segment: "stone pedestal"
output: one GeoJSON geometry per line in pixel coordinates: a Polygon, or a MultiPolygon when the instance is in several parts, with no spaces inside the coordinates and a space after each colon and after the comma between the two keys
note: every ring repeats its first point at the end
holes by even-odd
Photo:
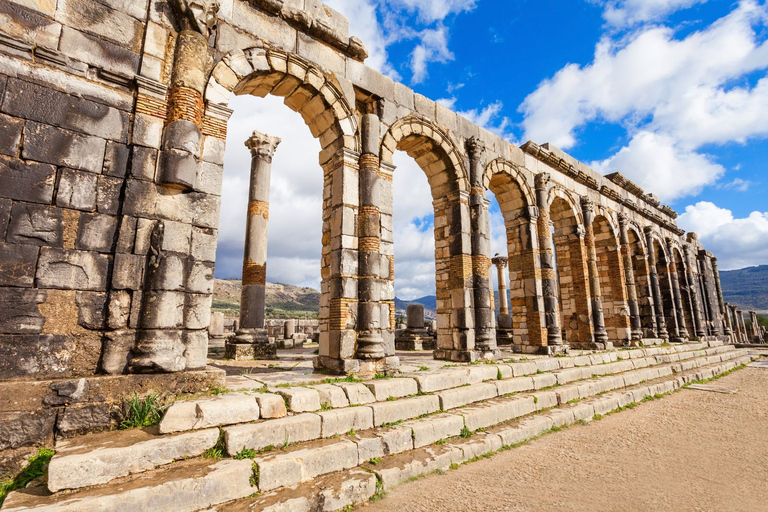
{"type": "Polygon", "coordinates": [[[411,304],[407,306],[407,328],[397,333],[395,344],[397,350],[409,350],[413,351],[420,350],[432,350],[436,349],[436,340],[424,326],[424,306],[420,304],[411,304]]]}

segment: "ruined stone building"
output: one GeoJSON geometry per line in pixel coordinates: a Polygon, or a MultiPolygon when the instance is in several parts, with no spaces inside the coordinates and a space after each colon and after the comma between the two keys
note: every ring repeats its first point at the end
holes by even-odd
{"type": "MultiPolygon", "coordinates": [[[[495,193],[505,220],[508,252],[502,271],[510,299],[503,340],[525,353],[559,353],[571,348],[626,346],[648,338],[675,341],[732,336],[737,318],[723,303],[715,257],[675,224],[676,213],[618,173],[604,177],[551,145],[528,142],[519,148],[486,131],[444,107],[364,65],[367,50],[358,38],[350,37],[347,20],[317,0],[5,0],[0,7],[0,396],[33,391],[26,406],[3,407],[1,413],[57,405],[57,394],[78,394],[50,381],[84,377],[90,386],[90,399],[158,386],[190,389],[210,384],[205,369],[221,194],[225,142],[231,94],[284,97],[285,108],[300,114],[323,148],[317,157],[324,176],[322,274],[318,367],[338,373],[393,371],[398,367],[394,341],[393,152],[402,150],[417,161],[429,180],[433,201],[438,318],[436,358],[459,362],[499,356],[492,284],[487,192],[495,193]]],[[[244,280],[256,290],[265,283],[266,251],[255,251],[245,262],[244,280]]],[[[249,143],[256,166],[269,163],[276,141],[256,133],[249,143]]],[[[248,213],[265,226],[268,220],[268,196],[254,195],[248,213]]],[[[77,407],[56,421],[77,424],[77,407]]],[[[91,419],[99,412],[86,400],[91,419]]]]}

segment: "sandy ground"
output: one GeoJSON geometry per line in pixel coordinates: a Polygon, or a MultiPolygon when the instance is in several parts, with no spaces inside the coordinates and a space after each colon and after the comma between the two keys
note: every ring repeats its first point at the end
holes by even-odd
{"type": "Polygon", "coordinates": [[[693,390],[685,390],[585,425],[574,426],[519,447],[438,475],[433,475],[395,488],[381,501],[360,506],[357,510],[410,512],[421,511],[768,511],[768,369],[747,368],[710,383],[718,388],[739,389],[735,395],[693,390]]]}

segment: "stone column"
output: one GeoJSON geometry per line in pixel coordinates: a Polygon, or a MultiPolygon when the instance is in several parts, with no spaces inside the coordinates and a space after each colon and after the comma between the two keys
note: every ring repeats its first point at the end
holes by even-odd
{"type": "Polygon", "coordinates": [[[491,300],[491,290],[489,272],[490,266],[490,227],[488,211],[489,200],[485,198],[483,176],[484,172],[483,161],[486,148],[479,138],[473,137],[467,141],[466,147],[470,163],[471,192],[470,197],[471,240],[473,276],[474,319],[475,327],[475,348],[486,358],[499,356],[498,352],[491,300]]]}
{"type": "Polygon", "coordinates": [[[729,330],[729,336],[733,342],[734,340],[733,321],[730,306],[727,302],[724,305],[724,319],[725,327],[729,330]]]}
{"type": "Polygon", "coordinates": [[[407,314],[407,320],[406,329],[399,333],[395,341],[397,350],[410,350],[414,351],[423,350],[434,350],[436,346],[435,340],[425,327],[424,306],[421,304],[408,304],[406,312],[407,314]]]}
{"type": "Polygon", "coordinates": [[[539,248],[542,290],[544,309],[545,323],[547,331],[547,345],[552,346],[563,346],[562,334],[559,323],[559,306],[557,274],[556,270],[548,196],[548,184],[551,178],[549,173],[540,173],[535,178],[535,190],[538,209],[538,218],[536,222],[536,228],[539,248]]]}
{"type": "Polygon", "coordinates": [[[272,159],[281,139],[254,131],[252,135],[245,143],[252,155],[243,267],[239,330],[233,342],[227,344],[226,355],[234,359],[255,358],[259,359],[276,357],[276,345],[270,344],[265,326],[265,298],[270,185],[272,159]]]}
{"type": "Polygon", "coordinates": [[[760,336],[760,332],[757,315],[755,311],[749,311],[750,319],[751,323],[751,327],[752,343],[761,343],[762,341],[760,336]]]}
{"type": "Polygon", "coordinates": [[[632,251],[630,246],[627,228],[628,217],[622,213],[618,215],[620,230],[620,237],[621,251],[625,274],[625,284],[627,292],[627,299],[630,316],[631,334],[631,338],[633,342],[639,342],[642,338],[642,327],[635,278],[634,265],[632,259],[632,251]]]}
{"type": "Polygon", "coordinates": [[[706,325],[702,313],[702,307],[698,283],[698,278],[693,268],[697,263],[690,246],[684,245],[684,254],[688,263],[686,271],[686,279],[687,285],[691,299],[695,326],[695,332],[696,336],[701,338],[707,335],[706,325]]]}
{"type": "Polygon", "coordinates": [[[743,311],[737,309],[736,313],[737,317],[737,321],[739,325],[740,335],[741,335],[742,343],[750,343],[749,337],[746,328],[743,311]]]}
{"type": "Polygon", "coordinates": [[[712,254],[705,250],[700,250],[698,256],[700,264],[702,280],[707,301],[709,321],[710,321],[710,334],[716,336],[722,333],[722,327],[719,312],[719,305],[712,264],[712,254]]]}
{"type": "Polygon", "coordinates": [[[738,322],[737,311],[737,306],[729,304],[728,307],[730,311],[729,313],[732,323],[732,333],[735,343],[743,343],[740,330],[740,326],[738,322]]]}
{"type": "Polygon", "coordinates": [[[653,243],[652,228],[649,226],[644,229],[646,236],[646,241],[648,249],[648,256],[649,274],[654,305],[657,327],[657,334],[661,339],[668,340],[670,335],[667,330],[660,285],[657,267],[657,260],[655,248],[653,243]]]}
{"type": "MultiPolygon", "coordinates": [[[[383,359],[386,355],[383,338],[381,332],[382,325],[380,301],[381,284],[380,279],[381,270],[380,239],[381,226],[379,206],[381,199],[379,180],[379,117],[375,114],[369,113],[362,116],[361,128],[362,136],[362,153],[360,157],[359,183],[360,207],[358,218],[358,227],[359,247],[358,292],[357,357],[366,360],[383,359]]],[[[387,326],[390,318],[386,318],[387,326]]]]}
{"type": "MultiPolygon", "coordinates": [[[[711,258],[712,269],[719,310],[722,317],[726,313],[724,303],[724,299],[722,291],[720,277],[718,268],[717,263],[717,258],[711,258]]],[[[726,322],[721,322],[722,327],[724,335],[730,336],[730,331],[726,322]]]]}
{"type": "Polygon", "coordinates": [[[587,256],[587,264],[589,279],[589,288],[591,300],[592,312],[592,319],[595,343],[605,346],[608,342],[608,335],[605,328],[605,323],[601,297],[600,278],[598,270],[593,223],[595,217],[593,201],[586,197],[582,197],[581,202],[584,221],[585,237],[585,244],[587,256]]]}
{"type": "Polygon", "coordinates": [[[672,238],[667,238],[666,242],[669,253],[668,272],[669,279],[671,283],[671,287],[675,312],[677,319],[677,328],[678,342],[689,338],[689,334],[685,322],[685,314],[683,306],[682,296],[679,283],[679,276],[676,262],[674,256],[674,247],[672,238]]]}
{"type": "Polygon", "coordinates": [[[508,264],[508,258],[496,255],[491,261],[497,269],[499,303],[499,316],[509,314],[507,293],[505,276],[504,271],[508,264]]]}

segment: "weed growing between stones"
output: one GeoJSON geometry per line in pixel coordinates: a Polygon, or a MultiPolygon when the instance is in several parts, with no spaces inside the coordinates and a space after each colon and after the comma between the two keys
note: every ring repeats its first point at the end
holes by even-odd
{"type": "Polygon", "coordinates": [[[237,460],[254,459],[257,455],[256,450],[243,446],[242,450],[237,453],[233,458],[237,460]]]}
{"type": "Polygon", "coordinates": [[[427,366],[420,366],[418,369],[418,371],[428,371],[430,368],[427,366]]]}
{"type": "Polygon", "coordinates": [[[497,380],[503,380],[503,376],[501,371],[498,367],[497,369],[497,380]]]}
{"type": "MultiPolygon", "coordinates": [[[[226,446],[224,438],[224,432],[222,428],[219,428],[219,436],[216,445],[206,450],[202,455],[203,458],[208,459],[218,460],[224,457],[229,455],[226,450],[226,446]]],[[[245,450],[245,446],[243,449],[245,450]]]]}
{"type": "Polygon", "coordinates": [[[249,479],[249,481],[252,487],[257,487],[259,482],[260,475],[259,468],[256,462],[255,461],[252,465],[252,469],[253,473],[252,475],[249,479]]]}
{"type": "Polygon", "coordinates": [[[600,414],[595,414],[593,417],[593,421],[597,421],[601,420],[603,416],[600,414]]]}
{"type": "Polygon", "coordinates": [[[29,459],[27,464],[18,475],[6,481],[0,482],[0,505],[1,507],[5,499],[10,492],[15,490],[24,488],[31,482],[36,479],[43,477],[47,472],[49,463],[55,452],[54,450],[41,448],[38,453],[29,459]]]}
{"type": "Polygon", "coordinates": [[[140,399],[135,391],[133,396],[127,400],[123,399],[123,410],[124,418],[119,425],[120,430],[137,428],[141,428],[158,424],[162,418],[166,407],[160,404],[160,394],[152,394],[140,399]]]}
{"type": "Polygon", "coordinates": [[[369,460],[370,464],[376,466],[374,465],[378,465],[382,460],[382,458],[380,457],[376,457],[369,460]]]}
{"type": "Polygon", "coordinates": [[[332,407],[330,403],[329,402],[325,402],[321,404],[321,410],[324,411],[328,411],[332,409],[332,407]]]}
{"type": "Polygon", "coordinates": [[[474,433],[465,426],[464,426],[461,431],[459,435],[459,437],[463,438],[467,438],[471,437],[474,433]]]}
{"type": "Polygon", "coordinates": [[[383,484],[377,474],[376,476],[377,480],[376,485],[376,492],[371,496],[370,501],[378,501],[386,497],[386,492],[384,489],[383,484]]]}
{"type": "Polygon", "coordinates": [[[354,428],[353,428],[349,430],[346,435],[351,436],[355,436],[356,434],[356,432],[354,428]]]}

